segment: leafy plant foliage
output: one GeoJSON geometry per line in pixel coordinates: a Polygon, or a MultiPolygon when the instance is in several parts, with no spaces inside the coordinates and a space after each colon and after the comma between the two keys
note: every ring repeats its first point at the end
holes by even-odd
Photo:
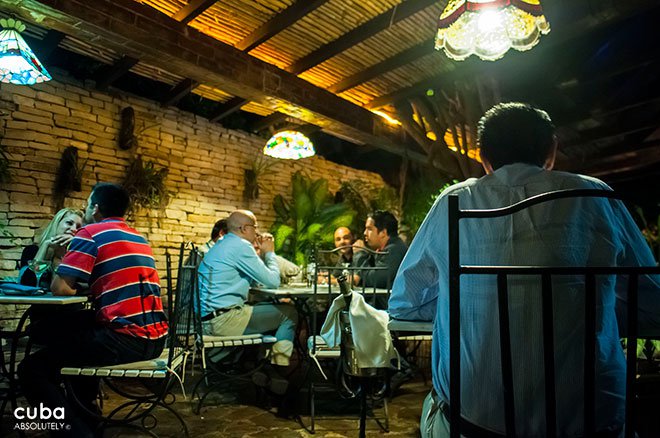
{"type": "Polygon", "coordinates": [[[273,205],[277,218],[272,230],[275,240],[276,251],[280,254],[299,265],[305,264],[315,247],[332,247],[333,232],[337,227],[349,225],[355,216],[355,212],[344,203],[333,203],[333,198],[328,188],[328,181],[324,179],[312,180],[298,171],[292,177],[291,187],[292,191],[290,201],[279,194],[274,198],[273,205]]]}
{"type": "Polygon", "coordinates": [[[165,182],[168,173],[168,169],[164,167],[158,168],[153,161],[143,161],[141,157],[137,156],[129,166],[126,178],[123,185],[129,193],[131,213],[138,208],[153,209],[162,211],[168,204],[172,194],[167,190],[165,182]]]}
{"type": "Polygon", "coordinates": [[[337,196],[338,200],[346,203],[350,208],[356,212],[354,219],[349,228],[359,235],[364,228],[365,221],[369,213],[378,210],[387,210],[398,216],[398,196],[396,192],[392,187],[386,186],[379,189],[375,192],[375,196],[371,197],[372,191],[363,181],[357,180],[350,180],[342,183],[337,196]]]}

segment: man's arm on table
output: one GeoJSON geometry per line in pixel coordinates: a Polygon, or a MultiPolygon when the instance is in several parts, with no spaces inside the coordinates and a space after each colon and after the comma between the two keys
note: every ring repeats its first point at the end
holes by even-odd
{"type": "Polygon", "coordinates": [[[77,291],[75,287],[76,285],[76,279],[72,277],[62,277],[57,274],[55,274],[51,283],[51,290],[54,296],[71,296],[76,295],[77,291]]]}

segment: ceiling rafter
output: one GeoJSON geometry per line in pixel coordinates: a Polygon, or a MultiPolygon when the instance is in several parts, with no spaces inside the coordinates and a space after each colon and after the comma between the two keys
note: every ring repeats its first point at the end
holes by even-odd
{"type": "Polygon", "coordinates": [[[164,96],[160,103],[165,107],[174,105],[178,102],[184,97],[191,93],[193,89],[197,87],[199,83],[189,78],[186,78],[174,86],[170,92],[164,96]]]}
{"type": "Polygon", "coordinates": [[[209,122],[217,122],[237,111],[246,103],[246,100],[240,97],[233,97],[227,101],[218,105],[218,106],[211,116],[209,118],[209,122]]]}
{"type": "Polygon", "coordinates": [[[283,11],[276,15],[238,43],[236,47],[240,50],[248,52],[274,36],[299,20],[328,1],[329,0],[298,0],[283,11]]]}
{"type": "Polygon", "coordinates": [[[50,29],[46,34],[42,40],[34,40],[30,38],[30,45],[36,53],[38,57],[42,62],[46,62],[53,52],[58,46],[65,37],[65,33],[50,29]],[[31,42],[34,41],[34,44],[31,42]]]}
{"type": "Polygon", "coordinates": [[[188,4],[180,9],[177,13],[171,17],[183,24],[187,24],[192,21],[198,16],[215,4],[218,0],[190,0],[188,4]]]}
{"type": "Polygon", "coordinates": [[[105,90],[117,80],[129,71],[134,66],[139,62],[139,59],[127,55],[123,55],[118,61],[107,69],[103,69],[96,78],[96,88],[100,90],[105,90]]]}
{"type": "MultiPolygon", "coordinates": [[[[264,24],[241,41],[235,46],[240,50],[246,53],[250,51],[265,41],[271,38],[285,28],[328,1],[326,0],[315,0],[311,2],[304,0],[299,0],[264,24]]],[[[220,106],[213,121],[219,121],[238,110],[250,101],[238,96],[229,102],[231,105],[225,107],[220,106]]]]}
{"type": "Polygon", "coordinates": [[[434,40],[431,39],[414,46],[370,67],[344,79],[328,88],[329,91],[337,94],[369,81],[381,75],[410,63],[433,51],[434,40]]]}
{"type": "Polygon", "coordinates": [[[660,140],[653,140],[651,141],[642,143],[639,148],[618,154],[605,157],[585,163],[577,163],[569,167],[570,170],[578,171],[586,173],[592,176],[600,177],[608,175],[618,174],[635,170],[650,166],[660,162],[660,140]]]}
{"type": "Polygon", "coordinates": [[[259,132],[273,125],[275,125],[284,121],[289,117],[288,115],[280,112],[274,112],[269,115],[253,123],[249,128],[250,131],[255,132],[259,132]]]}
{"type": "Polygon", "coordinates": [[[299,59],[289,66],[284,69],[294,74],[299,74],[325,61],[397,23],[422,10],[432,5],[437,3],[437,0],[407,0],[370,20],[350,31],[335,40],[324,45],[305,56],[299,59]]]}

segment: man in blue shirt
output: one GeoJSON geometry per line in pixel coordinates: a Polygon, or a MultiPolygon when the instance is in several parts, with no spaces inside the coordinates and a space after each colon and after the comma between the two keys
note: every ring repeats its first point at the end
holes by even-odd
{"type": "MultiPolygon", "coordinates": [[[[433,391],[423,404],[421,436],[448,437],[449,371],[449,329],[447,229],[447,198],[449,194],[458,194],[460,209],[487,209],[507,206],[537,194],[564,189],[610,189],[605,183],[590,177],[552,170],[557,146],[552,122],[545,112],[520,102],[496,105],[479,121],[478,138],[486,177],[468,179],[445,190],[433,205],[414,239],[398,271],[389,303],[390,315],[401,319],[434,320],[432,355],[433,391]]],[[[620,201],[586,198],[573,198],[541,204],[504,218],[462,221],[461,263],[466,265],[627,266],[654,266],[655,262],[648,246],[625,207],[620,201]]],[[[479,435],[504,436],[505,423],[500,358],[496,279],[491,276],[465,276],[461,283],[461,415],[479,435]]],[[[545,436],[542,333],[539,287],[535,280],[518,279],[509,283],[510,326],[512,345],[516,431],[521,436],[545,436]]],[[[557,399],[557,429],[562,436],[583,436],[584,279],[565,276],[553,279],[556,395],[557,399]]],[[[626,305],[625,279],[600,276],[596,279],[602,302],[597,319],[596,390],[596,432],[614,436],[622,430],[624,421],[625,363],[619,340],[617,315],[626,305]]],[[[660,285],[655,277],[641,277],[639,285],[639,336],[660,335],[660,285]]]]}
{"type": "Polygon", "coordinates": [[[258,256],[253,246],[258,234],[256,218],[252,212],[245,210],[236,210],[227,219],[228,233],[212,247],[201,262],[198,273],[202,321],[205,334],[219,336],[230,336],[273,332],[278,341],[272,346],[271,362],[277,365],[288,366],[293,349],[293,342],[297,320],[297,313],[293,305],[264,303],[252,305],[246,303],[250,287],[258,283],[268,288],[277,288],[280,283],[280,274],[274,251],[274,243],[272,237],[268,236],[259,243],[261,256],[258,256]]]}

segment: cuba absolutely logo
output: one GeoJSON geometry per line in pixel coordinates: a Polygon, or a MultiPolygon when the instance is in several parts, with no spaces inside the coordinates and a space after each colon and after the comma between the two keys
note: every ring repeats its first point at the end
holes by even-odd
{"type": "Polygon", "coordinates": [[[17,407],[14,411],[14,418],[17,420],[14,426],[14,430],[27,431],[35,431],[39,430],[50,431],[55,431],[70,430],[71,426],[63,421],[65,418],[65,412],[63,407],[59,407],[52,409],[40,403],[38,407],[17,407]]]}

